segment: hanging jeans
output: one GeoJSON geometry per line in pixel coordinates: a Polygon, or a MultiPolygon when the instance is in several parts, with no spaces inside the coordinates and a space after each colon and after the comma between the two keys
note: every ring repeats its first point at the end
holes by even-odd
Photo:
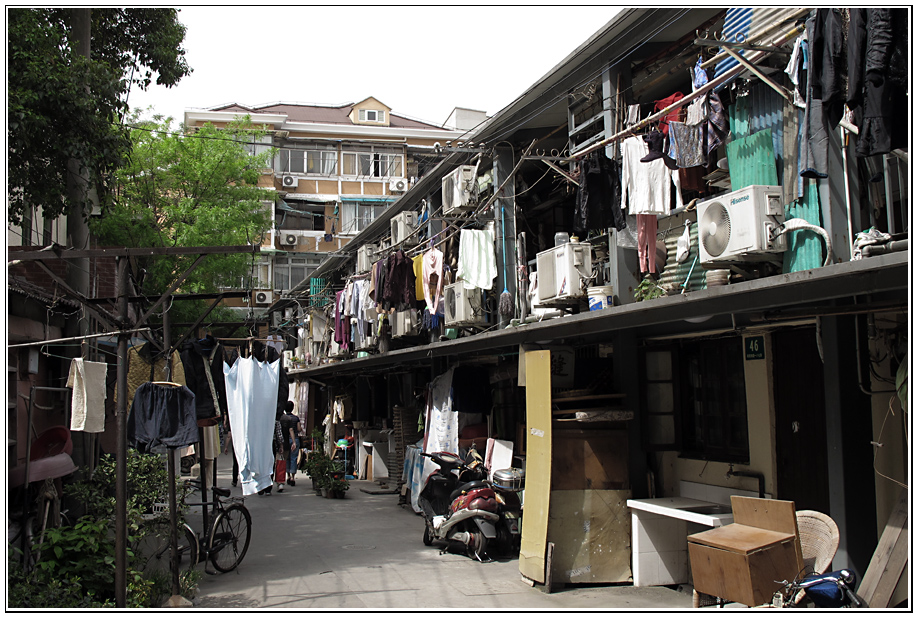
{"type": "Polygon", "coordinates": [[[638,252],[640,268],[642,272],[656,273],[656,249],[657,219],[656,215],[649,215],[637,214],[638,231],[638,252]]]}

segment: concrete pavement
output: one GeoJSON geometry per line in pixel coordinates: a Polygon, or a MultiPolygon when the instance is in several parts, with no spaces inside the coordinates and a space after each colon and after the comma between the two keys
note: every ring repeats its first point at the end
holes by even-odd
{"type": "MultiPolygon", "coordinates": [[[[252,516],[251,544],[238,571],[217,575],[203,574],[193,603],[196,608],[331,609],[369,610],[435,608],[543,609],[612,608],[622,610],[692,608],[691,592],[660,587],[638,588],[628,585],[568,587],[548,595],[541,586],[531,586],[522,581],[516,559],[483,564],[461,555],[439,553],[438,548],[423,545],[423,519],[407,506],[399,506],[397,494],[372,495],[360,489],[379,491],[377,482],[352,480],[345,499],[328,499],[315,495],[305,474],[299,473],[297,485],[268,496],[246,496],[245,504],[252,516]]],[[[230,487],[230,462],[223,454],[218,461],[218,486],[230,487]]],[[[192,515],[191,524],[196,528],[201,525],[192,515]]],[[[241,495],[241,488],[232,488],[234,495],[241,495]]]]}

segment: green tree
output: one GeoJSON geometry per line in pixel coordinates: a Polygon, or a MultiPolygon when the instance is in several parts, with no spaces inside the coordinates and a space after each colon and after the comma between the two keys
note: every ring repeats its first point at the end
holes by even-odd
{"type": "Polygon", "coordinates": [[[144,89],[150,85],[155,72],[157,84],[172,86],[190,72],[181,46],[186,28],[177,20],[177,9],[125,8],[93,8],[89,59],[77,52],[77,36],[71,28],[72,9],[52,8],[9,8],[8,13],[8,221],[17,226],[31,206],[40,206],[46,218],[55,218],[76,209],[87,212],[88,196],[68,191],[68,161],[79,160],[88,185],[94,187],[103,203],[109,196],[109,177],[127,158],[131,144],[125,129],[119,123],[127,109],[127,95],[132,83],[144,89]]]}
{"type": "MultiPolygon", "coordinates": [[[[192,135],[174,132],[171,120],[157,116],[152,120],[142,119],[135,113],[130,121],[133,152],[130,162],[116,172],[117,192],[114,200],[92,224],[93,231],[103,245],[134,247],[225,246],[257,243],[270,227],[270,210],[263,202],[273,202],[274,191],[257,186],[261,171],[270,165],[271,151],[255,153],[251,144],[265,132],[250,128],[248,117],[221,129],[208,124],[192,135]]],[[[210,255],[190,274],[180,288],[186,293],[212,293],[222,286],[237,286],[251,272],[252,256],[247,254],[223,255],[210,255]]],[[[137,263],[142,269],[141,292],[150,295],[162,293],[198,256],[152,257],[137,263]]]]}

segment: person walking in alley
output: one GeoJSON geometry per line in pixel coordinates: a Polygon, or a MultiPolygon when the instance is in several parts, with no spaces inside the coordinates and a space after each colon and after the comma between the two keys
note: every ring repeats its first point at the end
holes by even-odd
{"type": "Polygon", "coordinates": [[[294,406],[294,401],[287,401],[285,405],[285,412],[280,421],[282,431],[284,439],[284,458],[286,461],[286,467],[287,481],[290,486],[295,486],[295,476],[297,468],[297,460],[300,446],[299,437],[301,430],[301,424],[299,418],[293,414],[294,406]]]}

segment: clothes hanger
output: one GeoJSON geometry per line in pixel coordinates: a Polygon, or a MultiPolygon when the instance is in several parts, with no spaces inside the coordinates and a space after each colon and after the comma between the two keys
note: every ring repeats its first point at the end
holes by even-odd
{"type": "Polygon", "coordinates": [[[157,385],[161,385],[175,387],[181,387],[182,385],[174,382],[166,381],[154,381],[153,384],[157,385]]]}

